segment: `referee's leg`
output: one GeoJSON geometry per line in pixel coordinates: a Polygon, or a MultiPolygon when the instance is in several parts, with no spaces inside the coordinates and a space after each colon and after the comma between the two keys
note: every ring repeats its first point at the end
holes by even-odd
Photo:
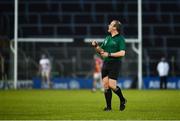
{"type": "Polygon", "coordinates": [[[103,77],[103,82],[104,90],[104,94],[106,102],[106,108],[105,106],[104,111],[110,111],[111,110],[111,106],[112,94],[111,88],[109,88],[108,81],[109,81],[108,78],[109,80],[108,76],[104,76],[106,77],[103,77]]]}
{"type": "Polygon", "coordinates": [[[126,99],[125,99],[119,86],[117,86],[117,81],[114,79],[109,79],[109,86],[118,97],[119,97],[120,101],[120,108],[119,106],[120,111],[123,111],[125,109],[126,99]]]}

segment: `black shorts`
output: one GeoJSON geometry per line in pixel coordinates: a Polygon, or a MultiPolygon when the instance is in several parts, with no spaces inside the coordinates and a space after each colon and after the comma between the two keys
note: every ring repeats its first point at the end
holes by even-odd
{"type": "Polygon", "coordinates": [[[119,60],[117,61],[106,61],[103,63],[102,72],[102,79],[107,76],[111,79],[117,80],[119,75],[120,67],[121,62],[119,60]]]}

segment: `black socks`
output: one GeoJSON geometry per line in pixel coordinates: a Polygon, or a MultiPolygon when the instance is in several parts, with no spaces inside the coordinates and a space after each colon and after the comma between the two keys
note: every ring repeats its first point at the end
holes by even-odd
{"type": "MultiPolygon", "coordinates": [[[[112,92],[110,88],[109,89],[105,89],[104,93],[106,101],[107,108],[111,109],[111,104],[112,96],[112,92]]],[[[120,88],[117,86],[115,90],[112,91],[117,95],[119,96],[117,97],[119,97],[121,102],[124,102],[125,100],[125,98],[124,98],[120,88]]]]}
{"type": "Polygon", "coordinates": [[[112,91],[117,95],[119,96],[117,97],[119,97],[121,102],[125,100],[122,93],[120,88],[117,86],[115,90],[112,91]]]}
{"type": "Polygon", "coordinates": [[[105,89],[104,93],[106,101],[107,108],[110,108],[111,110],[111,104],[112,96],[112,92],[110,88],[109,89],[105,89]]]}

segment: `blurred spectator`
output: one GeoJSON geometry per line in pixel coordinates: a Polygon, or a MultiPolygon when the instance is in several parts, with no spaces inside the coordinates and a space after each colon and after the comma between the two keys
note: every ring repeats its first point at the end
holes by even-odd
{"type": "Polygon", "coordinates": [[[162,57],[160,62],[158,63],[157,68],[158,73],[160,78],[160,89],[167,89],[167,78],[169,71],[169,65],[165,58],[163,57],[162,57]]]}
{"type": "Polygon", "coordinates": [[[102,91],[104,90],[103,87],[101,74],[101,70],[103,62],[101,58],[96,54],[94,56],[94,64],[93,79],[93,87],[92,91],[95,92],[97,87],[97,82],[101,83],[100,84],[100,87],[102,91]]]}
{"type": "Polygon", "coordinates": [[[48,59],[44,53],[41,57],[40,61],[39,62],[39,71],[41,75],[42,81],[42,87],[45,88],[50,88],[51,86],[50,76],[51,74],[51,64],[49,58],[48,59]]]}
{"type": "Polygon", "coordinates": [[[0,66],[1,78],[0,79],[3,80],[4,78],[4,58],[2,54],[1,53],[0,51],[0,66]]]}
{"type": "Polygon", "coordinates": [[[3,82],[3,89],[8,89],[9,87],[7,80],[6,68],[8,68],[4,66],[8,66],[4,64],[6,64],[5,61],[5,56],[3,56],[3,55],[0,51],[0,74],[1,72],[0,76],[1,74],[0,80],[4,81],[3,82]]]}

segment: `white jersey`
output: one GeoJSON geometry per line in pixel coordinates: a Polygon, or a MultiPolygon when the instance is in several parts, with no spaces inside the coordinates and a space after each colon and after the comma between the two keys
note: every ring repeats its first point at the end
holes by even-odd
{"type": "Polygon", "coordinates": [[[160,61],[162,62],[159,62],[157,66],[157,70],[159,74],[159,76],[167,76],[169,71],[169,64],[166,62],[160,61]]]}
{"type": "Polygon", "coordinates": [[[50,60],[46,58],[42,59],[41,59],[39,63],[41,67],[42,72],[43,71],[49,71],[51,68],[50,60]]]}

